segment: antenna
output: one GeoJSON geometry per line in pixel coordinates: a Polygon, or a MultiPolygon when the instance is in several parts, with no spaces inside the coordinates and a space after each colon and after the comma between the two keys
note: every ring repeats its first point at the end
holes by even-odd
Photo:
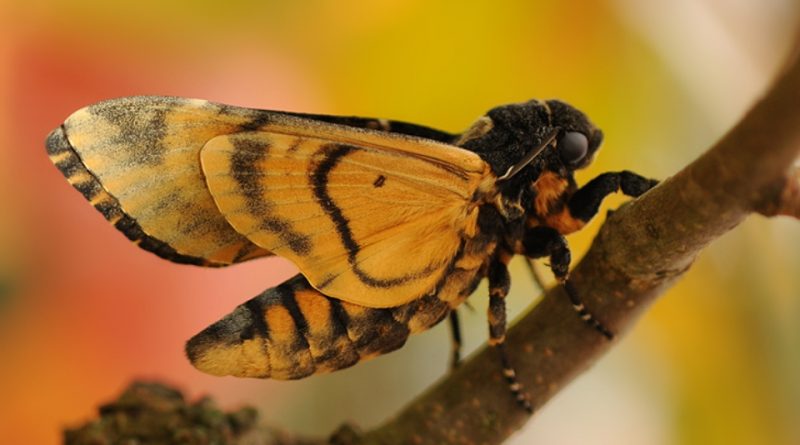
{"type": "Polygon", "coordinates": [[[544,140],[542,143],[533,149],[527,154],[516,164],[508,169],[508,170],[505,174],[498,178],[496,182],[506,181],[515,175],[534,160],[542,151],[554,142],[560,130],[556,128],[551,131],[551,132],[544,140]]]}

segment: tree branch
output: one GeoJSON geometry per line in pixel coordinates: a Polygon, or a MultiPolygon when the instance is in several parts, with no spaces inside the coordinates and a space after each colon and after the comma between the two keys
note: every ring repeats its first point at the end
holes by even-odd
{"type": "Polygon", "coordinates": [[[758,208],[758,212],[765,216],[776,216],[780,215],[793,217],[800,220],[800,167],[794,167],[788,174],[788,178],[782,191],[779,195],[777,202],[758,208]]]}
{"type": "MultiPolygon", "coordinates": [[[[688,270],[698,253],[709,243],[736,226],[752,213],[800,217],[800,168],[794,165],[800,151],[800,64],[795,55],[765,96],[712,148],[681,171],[644,195],[610,215],[584,258],[572,273],[571,281],[590,309],[614,331],[620,333],[629,330],[643,310],[688,270]]],[[[270,442],[254,441],[248,443],[422,444],[461,443],[499,444],[531,418],[514,403],[501,376],[496,351],[485,346],[453,373],[445,377],[383,426],[362,434],[345,425],[330,440],[274,439],[270,442]]],[[[575,314],[562,288],[549,290],[542,301],[509,330],[506,345],[522,383],[531,396],[534,409],[539,408],[613,345],[581,321],[575,314]]]]}
{"type": "MultiPolygon", "coordinates": [[[[687,271],[699,252],[710,242],[736,226],[752,213],[799,215],[800,211],[800,183],[794,163],[800,153],[800,64],[795,56],[765,96],[712,148],[677,174],[610,216],[584,258],[571,275],[572,282],[591,310],[617,333],[629,330],[643,310],[687,271]]],[[[485,347],[458,370],[441,381],[386,424],[362,437],[362,444],[401,444],[480,443],[499,444],[530,419],[507,395],[494,350],[485,347]]],[[[577,318],[560,286],[549,291],[541,302],[509,331],[506,343],[510,356],[514,358],[519,379],[531,395],[534,408],[539,408],[613,345],[577,318]]]]}

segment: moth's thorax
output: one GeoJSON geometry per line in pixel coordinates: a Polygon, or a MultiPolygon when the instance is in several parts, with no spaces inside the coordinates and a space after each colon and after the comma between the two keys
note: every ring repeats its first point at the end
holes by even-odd
{"type": "MultiPolygon", "coordinates": [[[[602,132],[595,127],[582,112],[567,104],[556,100],[541,101],[533,100],[528,102],[506,105],[494,108],[478,119],[460,136],[453,141],[454,144],[474,152],[490,165],[495,174],[500,177],[534,148],[541,144],[554,134],[562,135],[569,132],[584,134],[588,142],[586,161],[572,166],[576,168],[583,168],[589,162],[602,141],[602,132]]],[[[561,163],[555,150],[548,149],[530,165],[530,169],[536,171],[555,168],[561,163]]]]}
{"type": "MultiPolygon", "coordinates": [[[[539,226],[551,227],[560,233],[566,235],[581,229],[586,222],[574,217],[570,212],[568,202],[578,188],[571,172],[560,172],[546,171],[527,184],[523,184],[513,192],[497,190],[485,195],[486,199],[482,204],[477,223],[479,235],[488,236],[507,245],[509,250],[516,253],[522,253],[522,243],[526,230],[539,226]]],[[[492,245],[492,253],[496,246],[492,245]]]]}
{"type": "Polygon", "coordinates": [[[502,232],[518,232],[513,227],[542,225],[552,227],[564,235],[580,229],[584,223],[570,216],[568,207],[569,199],[577,189],[573,176],[574,171],[590,164],[602,140],[602,132],[591,124],[587,117],[580,111],[562,102],[554,100],[542,101],[533,100],[528,102],[503,106],[493,109],[473,123],[454,143],[478,154],[492,169],[494,184],[480,189],[482,202],[495,208],[504,222],[502,232]],[[574,156],[574,137],[583,138],[583,149],[578,157],[574,156]],[[510,172],[515,173],[509,178],[503,178],[510,172]]]}
{"type": "Polygon", "coordinates": [[[571,175],[564,176],[548,171],[541,174],[532,185],[533,195],[526,221],[528,226],[543,225],[554,228],[560,233],[565,235],[579,230],[583,227],[584,222],[573,217],[570,212],[568,206],[569,200],[578,188],[571,175]]]}

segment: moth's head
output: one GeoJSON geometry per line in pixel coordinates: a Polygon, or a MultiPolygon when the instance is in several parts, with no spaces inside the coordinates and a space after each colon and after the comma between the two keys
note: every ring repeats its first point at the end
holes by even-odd
{"type": "Polygon", "coordinates": [[[572,171],[586,167],[593,161],[594,157],[602,142],[603,138],[602,132],[592,124],[584,113],[565,103],[557,100],[548,100],[540,105],[550,110],[551,119],[550,126],[556,134],[555,143],[551,149],[551,158],[557,158],[549,160],[554,168],[558,164],[567,170],[572,171]]]}
{"type": "Polygon", "coordinates": [[[497,183],[510,182],[528,182],[536,179],[545,170],[565,178],[571,176],[572,172],[590,164],[602,141],[603,133],[591,123],[584,113],[559,100],[532,101],[495,107],[473,124],[456,143],[477,153],[488,162],[499,179],[497,183]]]}

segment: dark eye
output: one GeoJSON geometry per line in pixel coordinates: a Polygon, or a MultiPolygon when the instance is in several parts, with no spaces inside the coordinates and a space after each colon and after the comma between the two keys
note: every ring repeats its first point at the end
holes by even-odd
{"type": "Polygon", "coordinates": [[[561,159],[567,164],[574,164],[578,162],[586,156],[588,149],[588,141],[585,135],[579,132],[566,132],[558,142],[558,149],[561,159]]]}

